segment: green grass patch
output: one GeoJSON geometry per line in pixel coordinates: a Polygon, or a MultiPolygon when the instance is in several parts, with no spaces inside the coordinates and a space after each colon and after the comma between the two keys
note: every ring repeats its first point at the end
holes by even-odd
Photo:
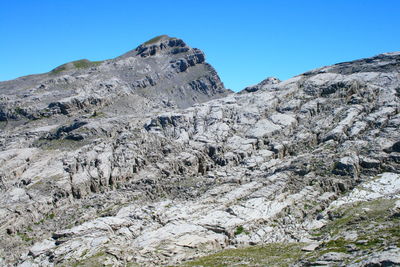
{"type": "Polygon", "coordinates": [[[394,204],[395,200],[379,199],[371,201],[363,202],[359,202],[353,203],[349,205],[341,207],[332,213],[335,219],[322,229],[321,232],[324,234],[329,234],[333,236],[338,234],[344,230],[352,230],[355,224],[360,227],[369,226],[371,222],[382,223],[388,220],[391,213],[390,211],[394,204]]]}
{"type": "MultiPolygon", "coordinates": [[[[337,252],[348,253],[351,249],[355,248],[366,253],[382,250],[385,247],[392,245],[400,247],[400,218],[393,216],[393,208],[396,200],[392,199],[376,199],[378,200],[358,202],[343,206],[332,212],[334,219],[325,226],[319,230],[315,230],[312,235],[321,239],[332,239],[322,243],[320,247],[315,251],[307,256],[307,260],[314,261],[329,252],[337,252]],[[342,237],[344,232],[354,232],[358,235],[356,240],[347,240],[342,237]]],[[[344,263],[349,263],[352,259],[348,259],[344,263]]]]}
{"type": "Polygon", "coordinates": [[[66,70],[67,70],[67,69],[66,65],[61,65],[63,66],[60,66],[54,69],[49,73],[53,74],[57,74],[66,70]]]}
{"type": "Polygon", "coordinates": [[[352,242],[347,241],[342,238],[334,240],[331,240],[324,244],[324,248],[325,248],[323,251],[322,250],[323,254],[330,252],[341,252],[345,253],[347,250],[345,246],[350,244],[352,242]]]}
{"type": "Polygon", "coordinates": [[[51,213],[47,215],[40,220],[34,223],[35,225],[39,225],[44,223],[46,220],[50,220],[54,219],[55,215],[54,213],[51,213]]]}
{"type": "Polygon", "coordinates": [[[225,250],[221,252],[200,258],[196,260],[184,263],[180,266],[194,266],[213,267],[236,266],[289,266],[301,259],[301,255],[305,252],[301,252],[301,247],[305,245],[302,243],[293,243],[289,244],[285,243],[271,243],[264,246],[258,246],[243,248],[225,250]]]}
{"type": "Polygon", "coordinates": [[[168,36],[166,35],[159,35],[161,36],[157,36],[145,42],[144,45],[149,45],[157,42],[163,38],[168,36]]]}
{"type": "Polygon", "coordinates": [[[19,232],[18,233],[17,231],[17,236],[18,236],[25,242],[30,242],[34,239],[30,237],[25,233],[19,232]]]}
{"type": "Polygon", "coordinates": [[[73,61],[62,65],[54,69],[49,73],[53,74],[57,74],[64,71],[68,70],[77,69],[83,69],[96,66],[101,64],[101,63],[105,61],[91,61],[86,59],[82,59],[82,60],[73,61]]]}
{"type": "Polygon", "coordinates": [[[56,150],[69,151],[78,149],[88,144],[90,142],[86,140],[78,141],[67,139],[56,139],[52,140],[44,139],[40,139],[35,141],[34,141],[33,145],[36,147],[46,150],[56,150]]]}
{"type": "Polygon", "coordinates": [[[84,60],[80,60],[72,62],[74,66],[74,67],[79,69],[92,67],[98,65],[102,63],[104,61],[91,61],[83,59],[84,60]]]}
{"type": "MultiPolygon", "coordinates": [[[[62,265],[65,266],[70,266],[74,267],[83,266],[88,267],[107,266],[113,266],[111,265],[105,265],[104,262],[110,255],[104,252],[98,252],[98,253],[83,260],[79,261],[75,261],[67,265],[62,265]]],[[[85,256],[88,252],[89,251],[84,251],[82,256],[85,256]]]]}
{"type": "Polygon", "coordinates": [[[238,226],[235,231],[234,234],[235,236],[238,235],[242,234],[244,231],[244,227],[242,226],[238,226]]]}

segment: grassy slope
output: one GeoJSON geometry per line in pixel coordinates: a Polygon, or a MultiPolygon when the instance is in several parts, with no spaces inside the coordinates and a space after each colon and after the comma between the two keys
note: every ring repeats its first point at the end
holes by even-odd
{"type": "Polygon", "coordinates": [[[302,243],[281,244],[283,243],[272,243],[260,246],[226,250],[188,262],[182,264],[181,266],[202,266],[206,267],[217,266],[288,266],[299,261],[312,263],[318,260],[325,254],[331,252],[339,252],[349,254],[349,258],[344,260],[344,263],[355,262],[360,261],[374,251],[380,251],[390,246],[395,246],[400,247],[400,221],[399,214],[395,213],[393,209],[395,200],[389,200],[381,199],[372,201],[354,203],[341,207],[333,212],[334,219],[321,229],[312,233],[316,240],[320,240],[321,244],[315,251],[309,252],[305,252],[300,249],[306,244],[302,243]],[[349,231],[355,231],[358,237],[354,240],[347,240],[343,237],[343,233],[349,231]]]}

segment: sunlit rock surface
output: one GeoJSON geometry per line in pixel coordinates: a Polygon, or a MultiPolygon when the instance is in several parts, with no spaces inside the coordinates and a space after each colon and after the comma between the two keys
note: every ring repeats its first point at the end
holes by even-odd
{"type": "Polygon", "coordinates": [[[0,83],[1,98],[0,111],[0,263],[4,265],[37,266],[59,266],[109,264],[113,266],[146,266],[179,264],[198,257],[226,249],[287,243],[292,244],[302,252],[289,264],[298,266],[311,265],[344,265],[365,266],[387,262],[398,263],[400,202],[399,194],[400,124],[400,53],[392,53],[317,69],[285,81],[269,78],[245,93],[234,94],[226,90],[200,50],[190,48],[180,39],[161,36],[118,58],[98,63],[85,61],[63,65],[48,73],[0,83]]]}

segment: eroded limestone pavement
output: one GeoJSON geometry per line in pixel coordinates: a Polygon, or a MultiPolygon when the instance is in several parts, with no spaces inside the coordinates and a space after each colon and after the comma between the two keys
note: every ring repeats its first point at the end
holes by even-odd
{"type": "MultiPolygon", "coordinates": [[[[271,78],[238,94],[229,93],[223,86],[213,68],[204,62],[204,54],[199,50],[187,47],[181,40],[162,36],[118,58],[85,68],[67,65],[53,73],[27,78],[32,80],[0,83],[1,90],[10,89],[2,100],[0,148],[0,264],[26,266],[67,266],[99,260],[104,264],[119,266],[133,265],[148,266],[174,264],[224,249],[278,242],[305,243],[305,251],[319,251],[333,240],[348,242],[346,253],[324,254],[314,259],[304,258],[295,264],[299,266],[310,265],[352,264],[356,266],[387,262],[399,263],[400,153],[400,73],[400,53],[383,54],[375,57],[321,68],[281,82],[271,78]],[[346,215],[342,211],[368,204],[385,203],[387,211],[380,222],[362,215],[349,229],[339,223],[346,215]],[[352,249],[350,242],[359,242],[362,233],[372,236],[379,230],[396,228],[389,238],[380,233],[381,240],[372,246],[352,249]],[[10,91],[22,85],[33,92],[24,97],[10,91]],[[145,80],[136,80],[143,73],[150,73],[145,80]],[[34,109],[34,101],[47,106],[34,109]],[[327,231],[335,224],[338,231],[327,231]],[[50,84],[52,89],[40,88],[50,84]],[[56,83],[45,83],[49,78],[56,83]]],[[[374,212],[369,205],[363,212],[374,212]]]]}

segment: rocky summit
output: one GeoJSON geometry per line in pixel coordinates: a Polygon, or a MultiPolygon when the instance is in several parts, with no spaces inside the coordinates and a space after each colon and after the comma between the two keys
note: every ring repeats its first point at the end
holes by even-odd
{"type": "Polygon", "coordinates": [[[28,76],[0,83],[0,266],[397,266],[400,262],[400,53],[389,53],[309,71],[285,81],[269,78],[238,93],[225,89],[216,72],[205,60],[204,52],[188,46],[182,40],[161,35],[117,58],[100,62],[81,60],[61,65],[48,73],[28,76]]]}

